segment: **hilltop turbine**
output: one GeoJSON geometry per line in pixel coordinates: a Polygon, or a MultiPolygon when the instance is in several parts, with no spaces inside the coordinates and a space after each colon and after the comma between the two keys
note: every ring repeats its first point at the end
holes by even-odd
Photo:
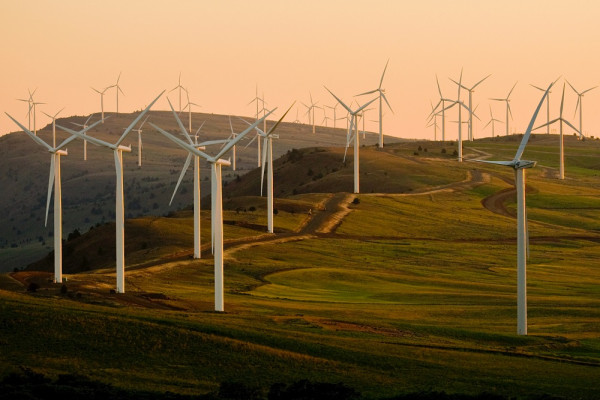
{"type": "Polygon", "coordinates": [[[448,102],[453,102],[454,100],[447,98],[443,96],[437,75],[436,76],[436,81],[440,99],[439,101],[432,111],[433,112],[429,115],[429,119],[430,118],[434,115],[435,109],[436,111],[441,104],[442,124],[442,141],[445,141],[445,113],[446,107],[445,103],[448,102]]]}
{"type": "MultiPolygon", "coordinates": [[[[255,98],[254,98],[246,105],[249,105],[256,101],[256,112],[255,119],[258,120],[259,118],[259,102],[263,103],[262,104],[262,110],[266,110],[265,106],[264,95],[263,93],[263,98],[258,97],[258,88],[256,84],[256,93],[255,98]]],[[[260,167],[261,165],[261,149],[260,145],[261,145],[260,141],[257,141],[257,166],[260,167]]]]}
{"type": "Polygon", "coordinates": [[[105,92],[110,88],[110,86],[101,91],[100,91],[92,87],[92,91],[93,90],[99,94],[100,94],[101,104],[101,116],[102,124],[104,121],[104,111],[103,100],[105,92]]]}
{"type": "Polygon", "coordinates": [[[28,129],[31,130],[31,111],[33,107],[33,103],[34,101],[33,96],[37,90],[37,88],[32,92],[28,89],[29,96],[28,99],[16,99],[19,101],[27,102],[28,104],[28,110],[27,114],[28,118],[28,129]]]}
{"type": "Polygon", "coordinates": [[[364,109],[369,105],[374,102],[378,98],[375,98],[366,103],[355,110],[350,109],[349,107],[326,87],[325,88],[347,111],[352,117],[347,134],[346,150],[349,145],[350,141],[354,141],[354,193],[358,194],[360,192],[359,187],[359,145],[358,124],[357,115],[364,109]],[[354,130],[354,134],[350,133],[354,130]]]}
{"type": "MultiPolygon", "coordinates": [[[[236,147],[235,144],[232,149],[232,156],[233,160],[232,165],[232,170],[235,171],[236,171],[236,160],[237,156],[236,147]]],[[[230,139],[236,139],[234,138],[238,135],[234,132],[231,119],[231,116],[229,116],[229,120],[230,130],[231,132],[230,139]]]]}
{"type": "Polygon", "coordinates": [[[138,129],[132,129],[138,133],[138,166],[141,167],[142,165],[142,137],[141,139],[142,128],[146,121],[147,121],[149,117],[148,115],[140,125],[138,129]]]}
{"type": "MultiPolygon", "coordinates": [[[[584,94],[598,87],[599,86],[595,86],[591,88],[585,90],[581,92],[579,92],[567,81],[569,85],[578,96],[578,99],[577,104],[575,110],[575,116],[577,112],[577,108],[579,107],[579,130],[580,138],[583,137],[582,115],[582,101],[584,94]]],[[[35,113],[34,115],[34,127],[35,125],[35,113]]]]}
{"type": "Polygon", "coordinates": [[[565,84],[563,82],[563,90],[560,107],[560,113],[559,117],[533,129],[536,130],[545,126],[549,127],[551,125],[556,122],[560,122],[559,156],[560,160],[559,175],[559,179],[563,180],[565,175],[564,174],[564,151],[563,128],[563,123],[566,124],[577,132],[581,134],[570,122],[563,118],[564,92],[565,88],[565,84]]]}
{"type": "Polygon", "coordinates": [[[533,161],[520,160],[531,134],[532,128],[544,100],[553,84],[552,82],[548,87],[538,105],[533,115],[513,160],[511,161],[497,161],[477,160],[475,161],[505,166],[513,168],[515,172],[515,184],[517,192],[517,301],[517,331],[518,335],[527,335],[527,299],[526,276],[526,261],[528,250],[527,239],[528,235],[526,211],[525,196],[525,169],[534,167],[537,163],[533,161]]]}
{"type": "Polygon", "coordinates": [[[163,91],[143,110],[125,130],[125,131],[114,145],[88,135],[83,134],[61,126],[58,127],[80,138],[91,142],[97,145],[106,147],[113,150],[115,163],[116,177],[116,206],[115,210],[116,226],[116,289],[117,293],[125,293],[125,288],[124,271],[125,271],[124,248],[124,207],[123,184],[123,164],[122,151],[131,152],[131,146],[127,147],[121,144],[125,138],[134,127],[140,121],[153,105],[162,95],[163,91]]]}
{"type": "MultiPolygon", "coordinates": [[[[51,117],[53,120],[53,145],[51,146],[38,137],[8,114],[5,114],[11,119],[27,134],[37,143],[46,148],[51,154],[46,210],[45,219],[45,226],[47,226],[49,207],[53,185],[54,187],[54,250],[54,283],[62,283],[62,205],[61,180],[60,157],[68,155],[67,150],[62,150],[65,146],[76,138],[76,136],[72,136],[63,141],[60,145],[56,146],[55,133],[55,118],[60,111],[51,117]]],[[[101,122],[98,121],[83,131],[90,129],[101,122]]]]}
{"type": "Polygon", "coordinates": [[[115,87],[116,89],[116,113],[119,114],[119,92],[121,92],[124,96],[124,93],[119,85],[120,75],[121,77],[121,71],[119,74],[116,82],[115,85],[109,86],[109,88],[115,87]]]}
{"type": "Polygon", "coordinates": [[[186,91],[187,94],[187,90],[181,85],[181,71],[179,75],[178,85],[169,91],[169,93],[177,89],[179,89],[179,113],[183,112],[182,111],[182,109],[181,94],[182,90],[186,91]]]}
{"type": "Polygon", "coordinates": [[[183,110],[188,109],[188,130],[191,134],[192,128],[192,105],[199,107],[202,107],[196,103],[190,102],[189,93],[188,91],[184,89],[186,93],[187,101],[187,103],[183,110]]]}
{"type": "Polygon", "coordinates": [[[495,137],[495,122],[503,123],[499,120],[494,118],[492,112],[491,105],[489,106],[490,114],[490,119],[483,129],[484,129],[489,125],[491,124],[492,128],[492,137],[495,137]]]}
{"type": "Polygon", "coordinates": [[[460,99],[460,95],[462,87],[462,69],[461,71],[459,81],[455,82],[458,87],[457,100],[455,101],[449,106],[442,110],[443,111],[449,109],[458,104],[459,105],[458,110],[458,161],[461,162],[463,161],[463,146],[462,141],[463,143],[462,134],[462,107],[466,109],[469,113],[474,115],[474,112],[468,107],[460,99]]]}
{"type": "Polygon", "coordinates": [[[214,255],[215,311],[224,311],[224,297],[223,260],[223,229],[222,206],[222,194],[221,171],[222,165],[229,166],[231,162],[219,158],[226,153],[249,132],[264,120],[270,113],[260,119],[255,121],[250,127],[238,135],[233,139],[227,142],[217,155],[211,156],[199,150],[192,144],[187,143],[151,123],[153,127],[170,140],[191,154],[204,158],[211,164],[211,220],[214,255]]]}
{"type": "MultiPolygon", "coordinates": [[[[256,129],[258,133],[263,139],[263,147],[261,170],[261,196],[263,195],[265,164],[267,164],[267,228],[269,233],[274,233],[273,222],[273,175],[272,138],[279,138],[279,135],[274,134],[275,130],[291,109],[295,103],[295,101],[276,123],[273,127],[271,127],[267,133],[257,127],[256,129]]],[[[244,120],[248,125],[252,125],[249,122],[244,120]]]]}
{"type": "MultiPolygon", "coordinates": [[[[382,123],[383,119],[383,106],[382,99],[383,99],[392,113],[394,113],[385,95],[385,89],[382,89],[382,85],[386,70],[389,63],[389,58],[384,68],[380,81],[378,88],[358,95],[359,96],[371,94],[377,92],[378,94],[377,98],[379,99],[379,146],[380,150],[384,146],[383,137],[382,123]]],[[[364,133],[364,126],[363,131],[364,133]]]]}
{"type": "MultiPolygon", "coordinates": [[[[87,125],[90,120],[92,117],[92,115],[90,115],[84,123],[85,124],[74,123],[76,122],[71,122],[71,124],[84,128],[82,132],[86,132],[87,130],[87,125]]],[[[87,140],[84,139],[83,141],[84,157],[84,161],[88,160],[87,159],[87,140]]],[[[84,135],[86,134],[84,133],[83,133],[84,135]]]]}
{"type": "MultiPolygon", "coordinates": [[[[338,119],[336,113],[336,109],[339,104],[340,103],[335,103],[334,107],[325,105],[324,107],[329,108],[333,111],[333,128],[336,128],[336,122],[338,119]]],[[[338,118],[341,119],[343,118],[338,118]]]]}
{"type": "MultiPolygon", "coordinates": [[[[475,88],[484,81],[492,75],[490,74],[489,74],[474,85],[470,88],[467,87],[462,84],[460,84],[452,79],[450,78],[454,83],[458,84],[464,89],[468,91],[469,95],[469,104],[468,106],[469,110],[473,110],[472,105],[472,95],[474,91],[475,88]]],[[[473,141],[473,121],[472,119],[473,113],[469,113],[468,128],[468,139],[469,141],[473,141]]]]}
{"type": "Polygon", "coordinates": [[[506,102],[506,136],[510,135],[509,134],[509,114],[511,118],[512,117],[512,113],[510,109],[510,103],[509,105],[510,97],[510,96],[515,87],[518,82],[516,82],[511,89],[508,94],[506,98],[491,98],[491,100],[498,101],[502,101],[506,102]]]}
{"type": "Polygon", "coordinates": [[[62,109],[57,112],[53,115],[50,115],[44,112],[42,113],[44,114],[50,118],[52,119],[52,131],[53,143],[52,147],[56,147],[56,125],[55,123],[57,115],[64,110],[64,106],[62,109]]]}
{"type": "Polygon", "coordinates": [[[306,113],[309,117],[309,123],[312,123],[312,133],[314,134],[316,133],[315,122],[315,117],[314,112],[315,108],[322,108],[318,106],[317,107],[318,102],[314,102],[312,98],[312,95],[309,91],[310,101],[310,106],[303,103],[302,104],[307,108],[307,112],[306,113]],[[312,117],[311,114],[311,110],[312,112],[312,117]]]}

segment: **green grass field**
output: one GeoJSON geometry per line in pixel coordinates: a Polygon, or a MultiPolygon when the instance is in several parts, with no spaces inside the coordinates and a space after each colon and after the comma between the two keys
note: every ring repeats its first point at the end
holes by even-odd
{"type": "MultiPolygon", "coordinates": [[[[482,200],[510,187],[511,171],[468,162],[462,164],[445,157],[412,156],[414,144],[398,144],[385,149],[402,164],[419,166],[386,175],[365,163],[365,171],[377,181],[391,174],[407,174],[411,189],[403,193],[362,193],[333,233],[302,232],[308,209],[321,216],[329,195],[321,193],[301,194],[277,200],[276,235],[265,235],[265,198],[231,199],[226,212],[225,313],[213,313],[213,268],[210,253],[202,260],[170,256],[191,250],[191,212],[183,211],[170,218],[144,218],[130,221],[126,233],[129,243],[126,295],[109,294],[115,280],[112,266],[100,263],[103,269],[68,275],[68,294],[60,294],[58,287],[46,283],[33,295],[7,275],[0,276],[0,377],[24,366],[45,374],[78,373],[124,389],[191,394],[215,392],[221,382],[238,382],[258,388],[264,394],[276,382],[290,383],[301,379],[344,384],[357,390],[366,399],[382,399],[402,394],[427,391],[470,394],[488,392],[507,397],[528,398],[545,394],[572,399],[599,399],[600,355],[600,182],[596,161],[600,148],[592,141],[589,149],[576,142],[568,154],[582,154],[582,166],[567,169],[567,181],[545,177],[542,167],[555,168],[549,163],[529,171],[527,196],[531,254],[528,264],[529,336],[516,336],[516,219],[485,208],[482,200]],[[255,211],[239,211],[252,205],[255,211]],[[423,177],[426,170],[435,178],[423,177]]],[[[500,159],[508,159],[518,144],[488,141],[467,144],[500,159]]],[[[536,137],[527,156],[531,158],[548,150],[543,138],[536,137]]],[[[210,217],[205,210],[202,229],[204,244],[209,247],[210,217]]],[[[514,211],[514,196],[509,196],[503,205],[508,214],[514,211]]],[[[428,144],[430,153],[440,144],[428,144]]],[[[76,240],[91,241],[91,234],[76,240]]]]}

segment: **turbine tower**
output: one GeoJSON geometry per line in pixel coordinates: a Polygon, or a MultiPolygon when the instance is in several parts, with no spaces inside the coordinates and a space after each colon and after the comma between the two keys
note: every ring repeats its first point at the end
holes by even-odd
{"type": "Polygon", "coordinates": [[[262,122],[270,113],[257,120],[247,129],[228,142],[215,156],[211,156],[199,150],[192,144],[187,143],[169,133],[152,123],[149,124],[170,140],[191,154],[201,157],[207,160],[211,166],[211,220],[214,255],[215,311],[224,312],[224,288],[223,265],[223,234],[221,169],[223,165],[229,166],[230,162],[220,158],[225,154],[249,132],[262,122]]]}
{"type": "Polygon", "coordinates": [[[143,110],[125,130],[122,136],[113,144],[104,141],[61,126],[58,127],[80,138],[88,140],[97,145],[106,147],[113,150],[115,163],[116,177],[116,206],[115,211],[116,221],[116,289],[117,293],[125,293],[125,287],[124,273],[125,269],[124,248],[124,206],[123,183],[123,166],[122,151],[131,152],[131,146],[127,147],[121,144],[125,138],[134,127],[140,121],[153,105],[162,95],[163,91],[143,110]]]}
{"type": "Polygon", "coordinates": [[[124,93],[119,85],[120,75],[121,77],[121,71],[119,74],[116,82],[115,85],[109,86],[111,87],[115,87],[116,89],[116,113],[119,114],[119,92],[121,92],[124,96],[124,93]]]}
{"type": "Polygon", "coordinates": [[[518,82],[516,82],[513,86],[511,90],[509,92],[506,98],[491,98],[491,100],[498,101],[502,101],[506,102],[506,136],[510,135],[509,134],[509,113],[511,118],[512,117],[512,113],[510,109],[510,103],[509,105],[510,97],[510,96],[515,87],[518,82]]]}
{"type": "MultiPolygon", "coordinates": [[[[460,85],[463,89],[467,90],[469,94],[469,104],[468,106],[469,110],[473,110],[472,103],[472,95],[474,91],[475,88],[484,81],[492,75],[490,74],[489,74],[471,87],[470,88],[465,86],[466,85],[460,84],[460,85]]],[[[473,141],[473,121],[472,119],[473,113],[469,113],[468,128],[468,139],[469,141],[473,141]]],[[[459,84],[459,83],[450,78],[454,83],[459,84]]]]}
{"type": "Polygon", "coordinates": [[[188,90],[184,89],[186,93],[187,100],[187,104],[186,105],[183,109],[185,110],[187,107],[188,111],[188,130],[191,134],[192,128],[192,105],[199,107],[201,107],[201,106],[197,104],[190,101],[189,94],[188,90]]]}
{"type": "MultiPolygon", "coordinates": [[[[267,229],[269,233],[274,233],[273,222],[273,205],[274,201],[273,194],[273,168],[272,145],[272,138],[279,138],[279,136],[273,133],[294,105],[295,101],[270,130],[266,133],[258,127],[256,128],[258,135],[263,138],[263,147],[261,170],[261,190],[260,194],[262,198],[263,192],[264,182],[265,164],[267,164],[267,229]]],[[[252,125],[249,122],[244,120],[248,125],[252,125]]]]}
{"type": "MultiPolygon", "coordinates": [[[[82,132],[86,132],[87,130],[87,125],[90,120],[92,117],[92,115],[90,115],[84,123],[85,124],[74,123],[76,122],[71,122],[71,124],[84,128],[82,132]]],[[[87,159],[87,140],[84,139],[83,143],[84,155],[84,161],[88,160],[87,159]]],[[[83,133],[84,135],[86,134],[84,133],[83,133]]]]}
{"type": "MultiPolygon", "coordinates": [[[[45,226],[47,226],[49,207],[53,186],[54,188],[54,283],[62,283],[62,205],[61,180],[60,157],[68,155],[67,150],[62,150],[67,144],[76,139],[76,136],[72,136],[63,141],[60,145],[56,146],[55,123],[55,119],[60,111],[51,117],[53,121],[53,143],[52,147],[8,114],[5,114],[11,119],[27,134],[37,143],[46,148],[51,154],[46,210],[45,219],[45,226]]],[[[90,129],[101,122],[97,122],[80,132],[80,133],[90,129]]]]}
{"type": "Polygon", "coordinates": [[[27,102],[28,104],[28,110],[27,114],[28,118],[28,129],[31,130],[31,111],[33,107],[33,103],[34,101],[33,96],[37,90],[37,88],[32,92],[28,89],[29,96],[28,99],[16,99],[19,101],[27,102]]]}
{"type": "Polygon", "coordinates": [[[477,160],[475,161],[511,167],[515,172],[515,183],[517,194],[517,303],[517,335],[527,335],[527,299],[526,276],[526,265],[528,249],[527,239],[528,235],[525,196],[525,169],[534,167],[537,163],[533,161],[520,160],[524,151],[528,141],[537,116],[542,105],[553,83],[551,83],[546,90],[533,115],[513,160],[511,161],[499,161],[477,160]]]}
{"type": "Polygon", "coordinates": [[[104,122],[104,111],[103,100],[105,92],[110,88],[110,86],[101,91],[100,91],[92,87],[92,91],[93,90],[99,94],[100,94],[101,112],[101,119],[103,124],[104,122]]]}
{"type": "Polygon", "coordinates": [[[141,167],[142,165],[142,137],[141,139],[142,128],[146,121],[147,121],[149,117],[148,115],[140,125],[138,129],[132,129],[138,133],[138,166],[141,167]]]}
{"type": "Polygon", "coordinates": [[[306,113],[309,117],[309,122],[312,123],[312,133],[314,134],[316,133],[315,122],[315,117],[314,112],[315,108],[322,108],[318,106],[317,107],[318,102],[314,102],[312,98],[312,95],[309,91],[310,101],[310,106],[303,103],[302,103],[307,109],[307,113],[306,113]],[[312,111],[312,116],[311,114],[312,111]]]}
{"type": "Polygon", "coordinates": [[[549,127],[551,125],[556,122],[560,122],[559,156],[560,160],[559,175],[559,179],[563,180],[565,175],[564,172],[564,151],[563,128],[563,123],[566,124],[577,132],[581,134],[570,122],[563,118],[564,93],[565,89],[565,85],[563,82],[563,91],[561,101],[560,109],[560,113],[559,117],[533,129],[536,130],[545,126],[549,127]]]}
{"type": "MultiPolygon", "coordinates": [[[[582,101],[584,94],[598,87],[599,86],[595,86],[591,88],[585,90],[581,92],[579,92],[567,81],[569,85],[578,96],[578,99],[575,111],[575,116],[577,112],[577,108],[579,107],[579,130],[580,138],[584,137],[583,136],[582,115],[582,101]]],[[[35,111],[34,113],[34,128],[35,126],[35,111]]],[[[34,107],[34,112],[35,110],[35,105],[34,107]]]]}
{"type": "Polygon", "coordinates": [[[334,103],[336,104],[332,107],[333,106],[323,106],[330,109],[333,111],[333,128],[336,128],[336,122],[338,119],[336,113],[336,109],[339,104],[340,103],[334,103]]]}
{"type": "Polygon", "coordinates": [[[491,124],[492,128],[492,137],[495,137],[495,122],[503,123],[499,120],[494,118],[492,112],[491,105],[489,106],[490,114],[490,119],[483,129],[484,129],[491,124]]]}
{"type": "Polygon", "coordinates": [[[454,100],[447,98],[444,97],[442,93],[437,75],[436,76],[436,81],[440,99],[437,104],[432,111],[433,112],[429,115],[429,119],[430,118],[434,115],[435,109],[436,111],[441,104],[442,124],[442,140],[444,143],[445,139],[445,111],[446,107],[445,103],[448,102],[454,102],[454,100]]]}
{"type": "Polygon", "coordinates": [[[389,58],[384,68],[380,81],[378,88],[364,93],[359,94],[358,96],[366,95],[378,92],[379,106],[379,146],[380,150],[384,146],[382,125],[383,117],[383,106],[382,99],[383,99],[392,113],[394,112],[390,105],[385,94],[385,89],[382,89],[382,85],[386,70],[389,63],[389,58]]]}
{"type": "Polygon", "coordinates": [[[358,194],[360,192],[359,187],[359,146],[358,123],[357,116],[360,112],[377,99],[377,97],[371,100],[353,111],[341,100],[326,87],[325,87],[328,92],[343,106],[352,117],[347,134],[346,150],[348,148],[350,141],[354,141],[354,193],[358,194]],[[351,133],[354,129],[354,134],[351,133]]]}
{"type": "Polygon", "coordinates": [[[181,85],[181,71],[179,75],[178,85],[169,91],[169,93],[177,89],[179,89],[179,113],[183,112],[182,111],[182,104],[181,99],[182,101],[181,94],[182,90],[185,90],[187,94],[187,90],[181,85]]]}

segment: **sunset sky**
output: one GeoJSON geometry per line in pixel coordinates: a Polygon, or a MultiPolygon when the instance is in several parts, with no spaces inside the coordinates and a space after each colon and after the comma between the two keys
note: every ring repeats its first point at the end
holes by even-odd
{"type": "MultiPolygon", "coordinates": [[[[425,128],[431,102],[437,103],[436,73],[445,96],[456,97],[456,86],[447,77],[458,78],[462,66],[467,87],[489,74],[493,75],[474,92],[474,104],[482,121],[475,124],[475,137],[490,136],[491,129],[481,130],[489,118],[489,103],[497,119],[504,120],[504,104],[487,100],[491,97],[504,97],[517,80],[511,103],[514,118],[510,126],[523,131],[542,93],[529,85],[545,86],[561,75],[581,91],[600,84],[600,1],[507,0],[503,1],[325,1],[321,0],[287,1],[264,0],[246,1],[87,1],[73,0],[49,1],[31,0],[27,2],[4,0],[0,12],[2,48],[0,108],[26,124],[27,104],[15,99],[28,97],[27,90],[37,89],[35,99],[46,104],[38,108],[38,128],[50,122],[40,111],[52,114],[66,106],[61,116],[82,115],[100,111],[99,97],[90,87],[102,88],[114,84],[120,71],[123,96],[119,98],[120,110],[129,112],[142,108],[162,90],[175,88],[180,71],[183,85],[190,90],[191,101],[203,106],[198,111],[223,114],[253,115],[253,107],[248,105],[257,86],[270,106],[286,107],[294,100],[309,103],[309,90],[319,105],[334,105],[334,99],[323,89],[324,84],[349,103],[354,95],[377,87],[385,62],[390,59],[383,87],[394,110],[384,116],[384,132],[395,136],[433,139],[433,128],[425,128]]],[[[600,87],[584,96],[584,134],[600,136],[600,87]]],[[[564,115],[578,127],[578,118],[574,118],[576,96],[567,84],[564,115]]],[[[551,96],[551,119],[558,111],[563,79],[551,96]]],[[[0,118],[0,134],[18,130],[3,112],[0,118]]],[[[110,114],[115,108],[114,90],[107,91],[104,110],[110,114]]],[[[447,137],[457,138],[456,124],[447,124],[447,137]]],[[[162,98],[153,109],[167,109],[167,101],[162,98]]],[[[168,94],[177,107],[177,93],[168,94]]],[[[370,122],[367,129],[377,130],[377,123],[370,122]]],[[[323,119],[323,112],[317,111],[317,123],[323,119]]],[[[497,133],[504,132],[504,125],[496,125],[497,133]]],[[[545,121],[545,113],[538,118],[540,124],[545,121]]],[[[299,118],[305,121],[303,106],[299,118]]],[[[375,110],[367,118],[376,119],[375,110]]],[[[456,119],[454,111],[447,120],[456,119]]],[[[295,110],[288,119],[295,120],[295,110]]]]}

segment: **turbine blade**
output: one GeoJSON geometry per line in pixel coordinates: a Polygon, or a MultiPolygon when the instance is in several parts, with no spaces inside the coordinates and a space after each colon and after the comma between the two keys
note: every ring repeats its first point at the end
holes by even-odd
{"type": "MultiPolygon", "coordinates": [[[[59,150],[63,148],[68,144],[74,140],[78,138],[78,136],[72,135],[59,144],[56,148],[56,150],[59,150]]],[[[79,133],[83,134],[96,126],[101,123],[102,123],[102,120],[98,120],[98,121],[88,126],[79,132],[79,133]]],[[[105,121],[106,120],[111,117],[105,117],[105,121]]],[[[89,138],[86,134],[86,139],[89,138]]]]}
{"type": "Polygon", "coordinates": [[[581,94],[575,89],[573,85],[572,86],[568,80],[565,80],[576,94],[579,95],[581,94]]]}
{"type": "Polygon", "coordinates": [[[264,136],[263,143],[262,153],[261,174],[261,187],[260,192],[261,198],[263,193],[264,179],[265,166],[267,155],[268,138],[264,136]]]}
{"type": "Polygon", "coordinates": [[[352,113],[352,110],[341,100],[326,87],[324,86],[327,91],[345,108],[349,113],[352,113]]]}
{"type": "Polygon", "coordinates": [[[351,112],[351,114],[354,114],[358,113],[364,109],[369,105],[374,102],[374,101],[378,99],[378,97],[376,97],[370,101],[366,103],[355,111],[354,113],[351,112]]]}
{"type": "Polygon", "coordinates": [[[274,133],[275,130],[285,117],[294,105],[295,104],[295,100],[292,104],[286,111],[282,116],[269,130],[266,134],[268,136],[269,136],[274,133]]]}
{"type": "Polygon", "coordinates": [[[551,125],[556,122],[560,120],[561,120],[561,118],[557,118],[553,120],[543,124],[531,130],[535,130],[534,131],[543,127],[551,125]]]}
{"type": "Polygon", "coordinates": [[[561,102],[560,109],[560,117],[562,118],[564,102],[564,95],[565,89],[565,85],[563,82],[563,89],[561,102]]]}
{"type": "Polygon", "coordinates": [[[48,215],[49,211],[49,206],[52,193],[53,186],[54,180],[55,160],[54,153],[51,157],[50,171],[47,196],[47,201],[45,219],[45,226],[47,226],[48,215]]]}
{"type": "Polygon", "coordinates": [[[515,83],[509,92],[506,98],[507,101],[509,99],[512,92],[516,86],[518,82],[519,81],[515,82],[515,83]]]}
{"type": "Polygon", "coordinates": [[[162,95],[165,91],[164,89],[146,108],[142,111],[126,129],[122,136],[120,138],[116,143],[116,146],[119,146],[122,141],[124,140],[127,135],[133,128],[144,116],[150,109],[154,104],[162,95]]]}
{"type": "Polygon", "coordinates": [[[550,90],[554,83],[551,83],[548,87],[537,106],[521,142],[513,161],[519,161],[524,151],[528,141],[531,134],[531,131],[541,107],[550,90]]]}
{"type": "Polygon", "coordinates": [[[389,59],[388,59],[385,66],[381,77],[380,82],[378,89],[382,89],[381,88],[386,71],[389,63],[389,59]]]}
{"type": "Polygon", "coordinates": [[[186,173],[192,159],[193,155],[192,153],[189,153],[187,157],[181,172],[178,180],[171,198],[169,203],[169,207],[171,205],[175,195],[182,180],[186,173]]]}
{"type": "Polygon", "coordinates": [[[386,103],[388,107],[393,114],[395,114],[384,93],[381,93],[381,95],[386,103]]]}
{"type": "Polygon", "coordinates": [[[57,124],[56,125],[57,127],[83,140],[85,140],[97,145],[107,147],[113,149],[113,150],[119,147],[115,145],[96,138],[88,135],[84,135],[83,132],[85,131],[75,131],[57,124]]]}
{"type": "Polygon", "coordinates": [[[5,112],[5,114],[19,126],[23,131],[24,132],[30,136],[34,141],[43,146],[50,151],[54,150],[53,149],[52,147],[45,142],[40,138],[32,133],[31,131],[26,128],[10,115],[9,114],[5,112]]]}
{"type": "Polygon", "coordinates": [[[574,126],[568,121],[564,119],[561,119],[561,120],[574,130],[581,135],[581,133],[578,128],[577,128],[574,126]]]}
{"type": "Polygon", "coordinates": [[[212,159],[209,155],[195,148],[194,146],[187,143],[167,132],[153,123],[149,122],[150,125],[160,133],[176,144],[180,147],[192,153],[202,157],[208,160],[212,159]]]}
{"type": "Polygon", "coordinates": [[[374,89],[376,90],[372,90],[367,92],[365,92],[354,96],[360,96],[374,93],[379,91],[379,89],[374,89]]]}
{"type": "Polygon", "coordinates": [[[257,125],[263,122],[272,112],[276,110],[275,108],[256,121],[248,128],[227,143],[215,157],[213,157],[213,160],[217,160],[224,154],[228,151],[248,133],[254,129],[257,125]]]}
{"type": "Polygon", "coordinates": [[[482,79],[478,82],[472,87],[471,88],[470,90],[473,90],[480,84],[492,75],[490,74],[488,75],[484,78],[482,79]]]}

